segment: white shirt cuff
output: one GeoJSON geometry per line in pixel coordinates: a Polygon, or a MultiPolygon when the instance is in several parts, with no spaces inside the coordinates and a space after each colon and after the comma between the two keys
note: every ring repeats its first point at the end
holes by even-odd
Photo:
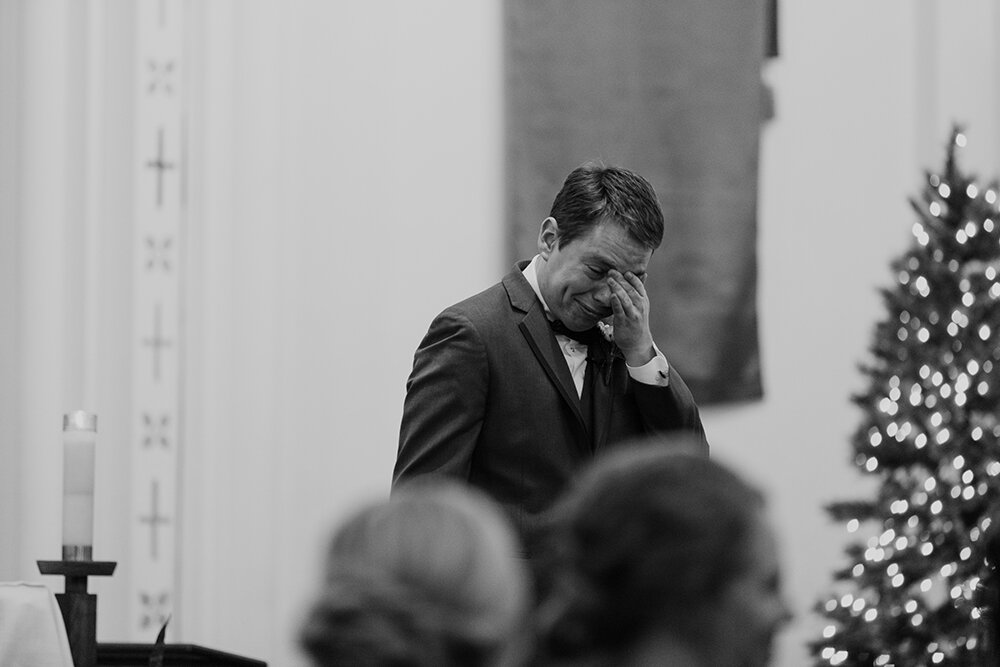
{"type": "Polygon", "coordinates": [[[663,354],[654,343],[654,349],[656,356],[644,365],[638,367],[634,367],[626,364],[627,369],[631,377],[638,382],[645,384],[665,387],[669,385],[669,366],[667,360],[663,354]]]}

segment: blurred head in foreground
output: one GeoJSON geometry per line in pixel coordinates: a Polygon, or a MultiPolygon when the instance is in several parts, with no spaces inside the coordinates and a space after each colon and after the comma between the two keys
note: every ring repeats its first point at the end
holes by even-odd
{"type": "Polygon", "coordinates": [[[398,667],[449,666],[510,666],[523,664],[526,652],[524,628],[529,604],[528,579],[523,562],[516,558],[517,541],[506,520],[484,495],[456,483],[421,480],[395,490],[391,499],[368,506],[350,517],[334,534],[327,552],[325,581],[301,631],[301,644],[316,666],[346,665],[398,667]]]}
{"type": "Polygon", "coordinates": [[[678,453],[647,443],[640,447],[623,447],[598,460],[571,488],[554,511],[539,564],[541,601],[538,615],[541,664],[703,667],[759,667],[769,664],[773,634],[790,617],[779,587],[779,568],[774,536],[763,512],[763,497],[728,469],[700,454],[678,453]]]}

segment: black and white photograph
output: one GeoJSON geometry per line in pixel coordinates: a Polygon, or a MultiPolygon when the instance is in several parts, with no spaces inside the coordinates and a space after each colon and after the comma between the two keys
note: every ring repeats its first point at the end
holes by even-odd
{"type": "Polygon", "coordinates": [[[982,0],[0,0],[0,667],[987,667],[1000,664],[1000,3],[982,0]]]}

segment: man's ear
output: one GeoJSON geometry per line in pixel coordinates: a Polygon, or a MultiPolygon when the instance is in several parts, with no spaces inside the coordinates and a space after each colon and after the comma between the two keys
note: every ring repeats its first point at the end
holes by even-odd
{"type": "Polygon", "coordinates": [[[558,244],[559,233],[557,220],[550,216],[542,221],[538,238],[538,252],[544,260],[548,260],[551,254],[556,248],[558,244]]]}

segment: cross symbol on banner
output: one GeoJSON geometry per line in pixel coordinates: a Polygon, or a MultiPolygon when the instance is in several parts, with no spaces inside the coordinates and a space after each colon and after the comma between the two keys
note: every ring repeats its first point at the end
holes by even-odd
{"type": "Polygon", "coordinates": [[[149,60],[148,65],[151,82],[147,90],[148,94],[153,94],[159,89],[163,91],[166,95],[170,95],[173,91],[173,87],[171,83],[171,78],[174,68],[174,62],[169,60],[159,64],[154,60],[149,60]]]}
{"type": "Polygon", "coordinates": [[[157,156],[155,160],[151,160],[147,162],[146,166],[157,170],[157,208],[161,207],[163,198],[163,181],[164,171],[174,168],[175,164],[164,161],[164,131],[162,127],[158,131],[158,141],[157,156]]]}
{"type": "Polygon", "coordinates": [[[170,597],[168,592],[161,592],[157,594],[148,593],[143,591],[139,593],[141,604],[143,608],[140,615],[140,628],[146,629],[155,624],[154,628],[161,626],[169,619],[169,603],[170,597]]]}
{"type": "Polygon", "coordinates": [[[152,486],[151,511],[149,515],[139,517],[139,521],[149,525],[151,533],[151,556],[153,560],[158,560],[158,530],[159,526],[169,524],[170,521],[168,517],[159,513],[159,490],[158,481],[152,480],[152,486]]]}
{"type": "Polygon", "coordinates": [[[170,424],[170,418],[169,414],[162,414],[157,421],[152,414],[144,412],[142,416],[143,425],[146,431],[142,441],[143,448],[147,448],[151,447],[155,444],[159,444],[162,448],[170,448],[168,428],[170,424]]]}
{"type": "Polygon", "coordinates": [[[159,264],[165,272],[169,272],[171,268],[170,259],[169,255],[172,247],[172,239],[168,237],[159,242],[151,236],[147,236],[145,240],[147,249],[149,254],[146,263],[146,270],[154,270],[159,264]]]}
{"type": "Polygon", "coordinates": [[[143,345],[151,347],[153,352],[153,374],[156,381],[160,381],[161,369],[161,353],[164,348],[171,346],[171,341],[163,337],[162,332],[162,309],[159,303],[156,306],[154,316],[154,329],[152,337],[146,338],[141,341],[143,345]]]}

